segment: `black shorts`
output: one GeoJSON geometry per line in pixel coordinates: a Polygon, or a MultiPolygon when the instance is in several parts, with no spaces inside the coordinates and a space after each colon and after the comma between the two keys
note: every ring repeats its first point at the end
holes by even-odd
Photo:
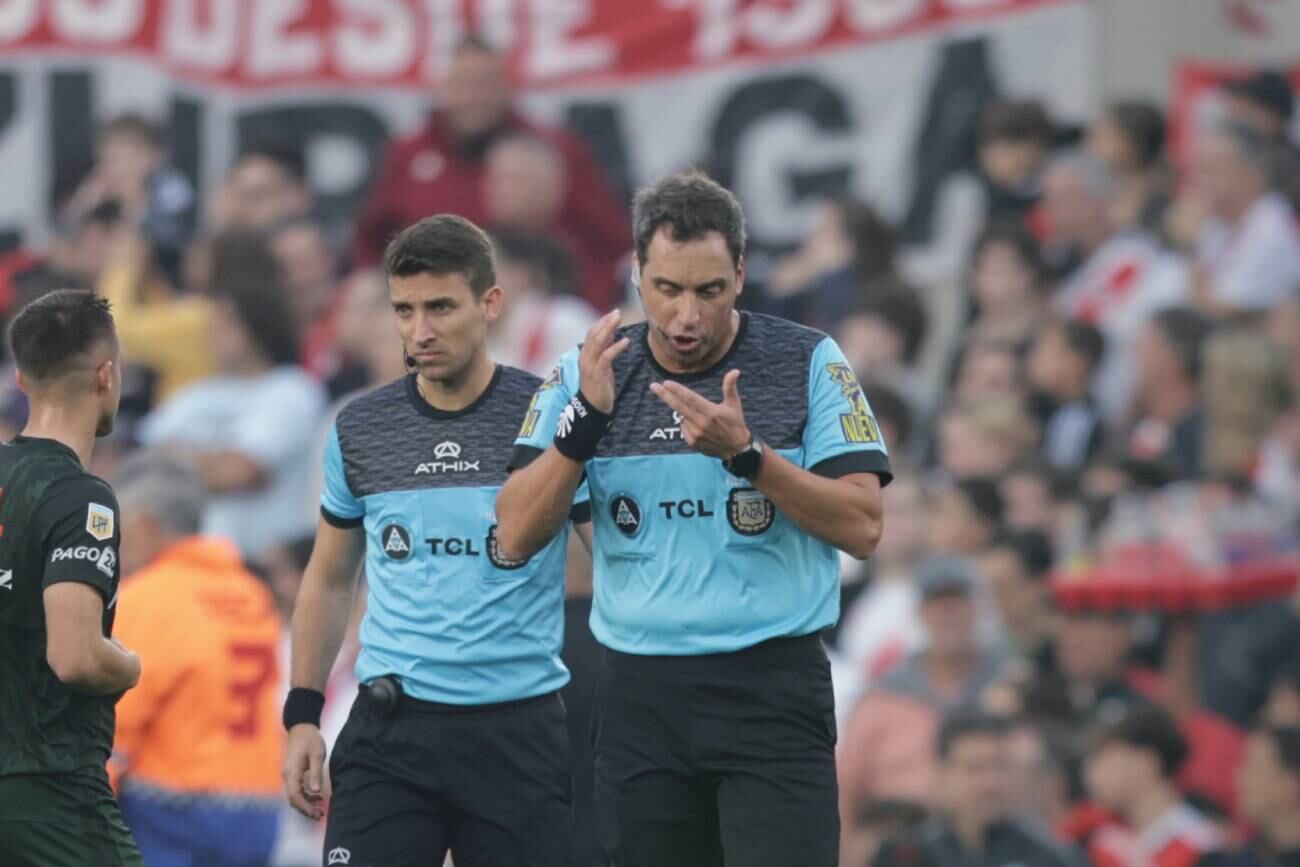
{"type": "Polygon", "coordinates": [[[145,867],[140,853],[125,824],[104,772],[91,775],[40,775],[0,777],[0,866],[16,867],[145,867]]]}
{"type": "Polygon", "coordinates": [[[724,864],[746,867],[836,867],[839,853],[839,824],[835,756],[836,729],[829,663],[818,635],[769,641],[736,653],[688,657],[646,657],[608,651],[598,683],[593,731],[595,757],[597,833],[607,864],[621,867],[719,867],[724,864]]]}
{"type": "Polygon", "coordinates": [[[477,707],[454,707],[405,698],[396,716],[382,720],[372,717],[364,691],[353,707],[328,763],[334,791],[328,809],[324,864],[377,865],[384,867],[441,867],[449,850],[460,867],[567,867],[571,834],[571,783],[564,706],[557,692],[517,702],[477,707]]]}

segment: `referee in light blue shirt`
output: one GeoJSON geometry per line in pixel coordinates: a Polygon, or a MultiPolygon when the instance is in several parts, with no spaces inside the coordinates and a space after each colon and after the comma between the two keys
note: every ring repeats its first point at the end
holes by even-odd
{"type": "Polygon", "coordinates": [[[543,383],[524,418],[511,462],[514,472],[498,496],[499,540],[505,557],[524,557],[554,542],[584,476],[589,486],[595,569],[594,634],[608,650],[596,693],[595,734],[597,833],[609,863],[624,867],[739,865],[746,867],[835,867],[839,832],[834,754],[835,731],[829,666],[818,634],[838,618],[838,548],[865,559],[882,532],[881,488],[891,479],[888,458],[868,402],[837,345],[826,335],[785,321],[734,310],[744,281],[744,219],[735,197],[700,173],[671,176],[639,193],[633,211],[638,286],[648,322],[620,329],[617,312],[604,317],[543,383]]]}

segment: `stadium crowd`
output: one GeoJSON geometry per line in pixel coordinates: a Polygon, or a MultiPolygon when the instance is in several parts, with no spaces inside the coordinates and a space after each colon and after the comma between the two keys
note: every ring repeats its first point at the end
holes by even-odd
{"type": "MultiPolygon", "coordinates": [[[[864,386],[889,447],[896,479],[885,492],[886,532],[874,558],[844,561],[841,623],[827,638],[836,670],[843,866],[1090,863],[1095,865],[1300,864],[1300,597],[1290,580],[1248,583],[1237,569],[1295,555],[1300,481],[1300,241],[1292,92],[1281,76],[1259,71],[1225,88],[1220,121],[1197,132],[1186,159],[1171,159],[1159,106],[1113,102],[1083,129],[1063,129],[1032,99],[985,105],[968,170],[984,201],[957,274],[937,277],[870,203],[847,196],[827,201],[800,247],[751,272],[741,306],[822,328],[838,340],[864,386]]],[[[390,143],[368,199],[352,225],[328,225],[317,214],[303,156],[270,139],[247,146],[206,201],[171,163],[158,125],[134,114],[107,120],[83,182],[62,200],[49,247],[12,251],[0,261],[0,297],[10,312],[55,287],[82,286],[111,298],[128,367],[120,428],[96,452],[96,473],[120,483],[126,572],[119,628],[143,657],[143,683],[123,699],[113,768],[129,821],[132,792],[208,792],[279,804],[280,701],[287,686],[285,631],[317,518],[325,437],[341,404],[406,372],[377,261],[393,233],[431,212],[458,212],[491,230],[508,308],[490,336],[492,358],[543,375],[604,310],[620,305],[631,322],[640,307],[627,277],[631,241],[625,202],[582,141],[516,111],[499,58],[473,41],[460,50],[426,125],[390,143]],[[232,657],[211,625],[214,607],[234,614],[245,634],[232,657]],[[240,710],[236,723],[205,729],[197,718],[240,710]]],[[[579,833],[590,821],[590,753],[584,720],[598,648],[586,628],[592,584],[584,550],[570,553],[565,656],[575,676],[566,696],[574,744],[579,833]]],[[[320,864],[319,829],[284,808],[272,864],[320,864]]],[[[337,732],[347,711],[362,598],[329,693],[325,727],[337,732]]],[[[26,408],[9,375],[0,398],[0,429],[20,431],[26,408]]],[[[588,839],[573,863],[597,863],[588,839]]]]}

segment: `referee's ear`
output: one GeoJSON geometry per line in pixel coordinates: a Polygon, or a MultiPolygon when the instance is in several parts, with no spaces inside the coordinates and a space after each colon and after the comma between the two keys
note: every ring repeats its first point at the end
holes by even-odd
{"type": "Polygon", "coordinates": [[[504,308],[504,293],[498,284],[493,286],[484,291],[480,301],[483,307],[486,321],[491,322],[499,318],[504,308]]]}
{"type": "Polygon", "coordinates": [[[736,294],[738,298],[743,291],[744,286],[745,268],[744,255],[742,254],[737,258],[736,269],[736,294]]]}

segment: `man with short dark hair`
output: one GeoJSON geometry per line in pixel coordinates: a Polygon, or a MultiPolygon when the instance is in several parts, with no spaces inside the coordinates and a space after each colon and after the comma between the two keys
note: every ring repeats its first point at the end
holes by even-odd
{"type": "Polygon", "coordinates": [[[1011,813],[1008,788],[1010,763],[1007,745],[1008,722],[974,708],[962,708],[948,714],[939,730],[934,748],[938,758],[936,793],[938,813],[912,835],[885,846],[873,862],[876,867],[996,867],[1015,863],[1027,867],[1065,867],[1071,862],[1054,841],[1011,813]]]}
{"type": "Polygon", "coordinates": [[[525,557],[555,539],[583,477],[592,486],[595,586],[592,632],[607,649],[597,693],[594,732],[597,828],[607,859],[624,867],[731,864],[830,867],[838,862],[839,822],[836,808],[834,700],[827,657],[818,635],[839,616],[839,549],[863,559],[873,552],[882,530],[881,487],[892,478],[878,427],[856,378],[832,338],[785,321],[735,310],[745,277],[745,217],[734,195],[700,173],[681,173],[639,191],[634,207],[635,279],[648,321],[619,331],[619,313],[606,315],[549,376],[522,425],[511,476],[498,497],[501,546],[507,557],[525,557]]]}
{"type": "Polygon", "coordinates": [[[1149,863],[1159,867],[1193,867],[1203,855],[1219,847],[1219,836],[1213,824],[1184,800],[1174,781],[1190,750],[1175,721],[1167,713],[1152,705],[1132,707],[1115,721],[1102,723],[1093,738],[1093,745],[1086,760],[1085,773],[1089,793],[1100,806],[1120,816],[1124,825],[1109,825],[1094,833],[1089,845],[1089,861],[1098,867],[1120,867],[1134,863],[1149,863]]]}
{"type": "Polygon", "coordinates": [[[117,699],[140,680],[140,658],[111,638],[120,576],[120,523],[117,502],[109,485],[87,471],[96,438],[112,432],[121,392],[120,353],[108,302],[89,293],[59,289],[31,303],[12,321],[9,336],[20,384],[30,401],[30,415],[22,434],[0,448],[0,849],[7,867],[144,867],[110,788],[105,768],[112,747],[117,699]]]}
{"type": "Polygon", "coordinates": [[[1135,351],[1138,369],[1137,420],[1130,437],[1129,452],[1132,457],[1159,464],[1178,478],[1196,478],[1200,475],[1206,420],[1201,401],[1200,381],[1204,344],[1212,329],[1211,323],[1191,308],[1177,307],[1159,311],[1140,332],[1135,351]]]}
{"type": "Polygon", "coordinates": [[[1099,451],[1105,434],[1100,413],[1093,400],[1093,380],[1105,357],[1105,339],[1100,330],[1090,323],[1068,318],[1050,322],[1035,338],[1028,360],[1028,378],[1035,397],[1031,404],[1043,426],[1042,452],[1050,466],[1077,471],[1099,451]]]}
{"type": "Polygon", "coordinates": [[[1213,855],[1203,860],[1198,867],[1300,867],[1300,727],[1261,727],[1249,738],[1243,762],[1237,771],[1237,788],[1242,816],[1254,825],[1258,833],[1256,840],[1243,851],[1213,855]]]}
{"type": "Polygon", "coordinates": [[[1055,623],[1048,578],[1054,559],[1051,543],[1045,534],[1036,530],[1008,530],[999,534],[980,556],[979,565],[995,602],[1011,648],[1021,658],[1032,665],[1036,674],[1055,674],[1055,658],[1051,643],[1055,623]]]}
{"type": "MultiPolygon", "coordinates": [[[[493,505],[513,448],[513,434],[542,380],[492,361],[485,349],[487,329],[503,306],[489,239],[479,228],[458,216],[440,215],[417,222],[392,240],[384,257],[390,296],[408,375],[351,402],[339,414],[325,450],[325,483],[315,547],[304,575],[293,619],[292,687],[283,711],[289,739],[283,777],[290,804],[314,820],[330,809],[325,844],[327,862],[412,867],[440,865],[449,850],[458,863],[497,867],[561,867],[568,864],[571,831],[568,735],[559,690],[570,678],[561,658],[566,532],[526,556],[507,556],[499,543],[493,505]],[[344,635],[363,558],[369,592],[356,671],[364,687],[336,744],[327,773],[320,724],[326,683],[344,635]]],[[[585,520],[585,491],[574,488],[561,523],[585,520]]]]}

